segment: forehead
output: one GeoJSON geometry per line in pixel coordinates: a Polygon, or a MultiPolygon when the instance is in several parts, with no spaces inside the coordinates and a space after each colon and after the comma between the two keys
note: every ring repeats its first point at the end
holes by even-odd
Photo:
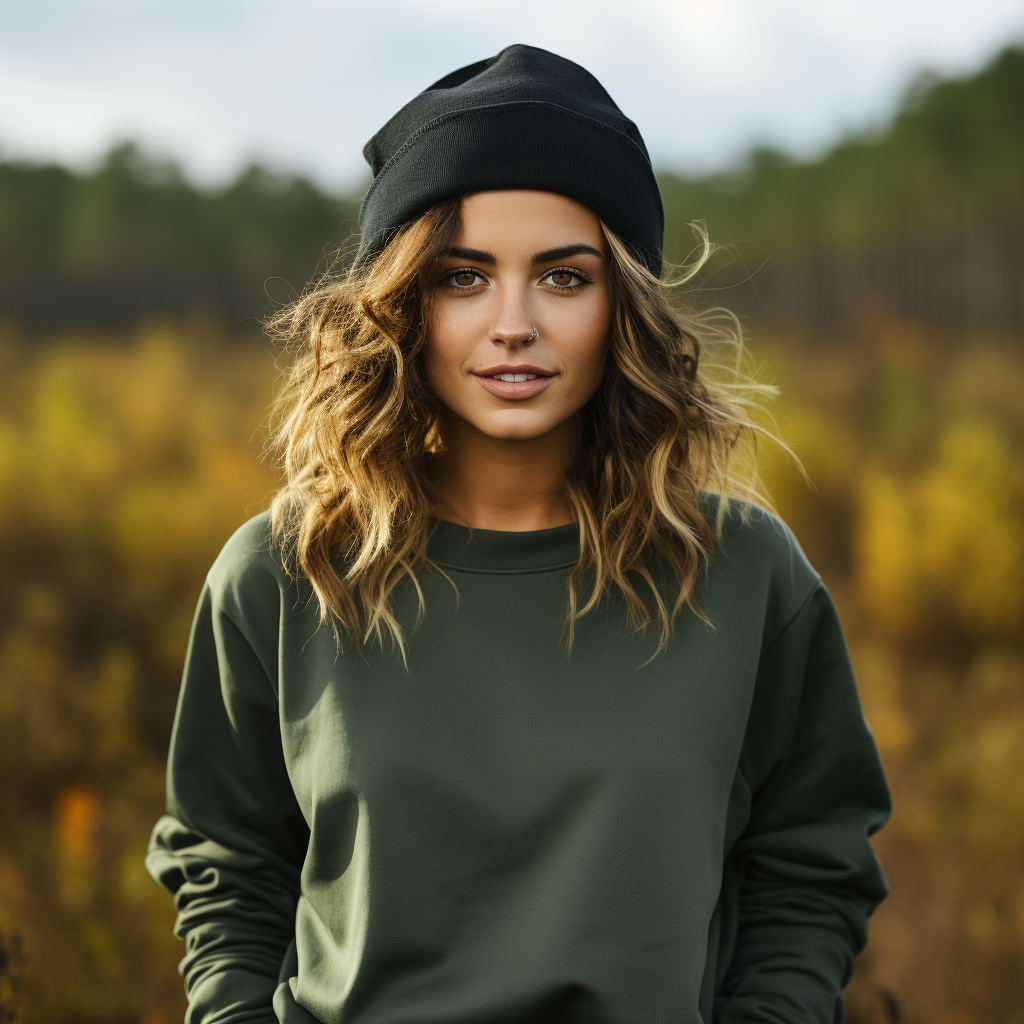
{"type": "Polygon", "coordinates": [[[604,253],[605,245],[598,217],[585,205],[561,194],[536,190],[515,189],[486,191],[472,194],[464,199],[461,206],[461,225],[455,244],[510,256],[518,254],[529,256],[537,252],[577,243],[590,244],[604,253]]]}

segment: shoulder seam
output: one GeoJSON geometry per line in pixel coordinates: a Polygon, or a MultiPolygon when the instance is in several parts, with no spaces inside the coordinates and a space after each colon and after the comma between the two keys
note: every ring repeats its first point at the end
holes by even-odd
{"type": "Polygon", "coordinates": [[[243,630],[227,611],[221,608],[220,613],[225,621],[231,625],[252,653],[262,669],[265,680],[276,703],[280,701],[279,687],[275,685],[260,655],[243,630]]]}
{"type": "Polygon", "coordinates": [[[797,608],[771,640],[762,645],[762,658],[782,637],[802,613],[818,589],[823,586],[820,575],[816,573],[816,578],[808,591],[804,596],[797,608]]]}

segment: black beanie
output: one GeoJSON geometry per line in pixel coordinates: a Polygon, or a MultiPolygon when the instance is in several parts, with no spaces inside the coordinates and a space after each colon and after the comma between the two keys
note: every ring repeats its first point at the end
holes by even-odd
{"type": "Polygon", "coordinates": [[[519,44],[507,47],[496,56],[464,67],[437,81],[399,110],[371,139],[362,150],[375,175],[359,211],[362,239],[356,263],[374,258],[396,229],[441,202],[481,190],[519,188],[557,192],[585,204],[625,241],[654,274],[661,274],[664,216],[660,194],[644,142],[634,123],[625,117],[598,81],[580,65],[543,49],[519,44]]]}

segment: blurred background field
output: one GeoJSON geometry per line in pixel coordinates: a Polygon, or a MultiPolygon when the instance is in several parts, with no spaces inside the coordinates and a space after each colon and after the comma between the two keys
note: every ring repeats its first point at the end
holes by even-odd
{"type": "MultiPolygon", "coordinates": [[[[782,388],[773,417],[806,466],[813,489],[779,453],[765,453],[765,470],[781,513],[792,526],[839,603],[866,710],[890,774],[897,810],[876,843],[894,891],[879,911],[847,999],[851,1022],[1024,1023],[1024,309],[1024,50],[1011,47],[976,76],[956,81],[921,80],[889,127],[804,163],[771,151],[756,152],[742,171],[699,178],[662,174],[670,254],[682,261],[691,241],[686,221],[703,217],[714,240],[735,243],[706,280],[703,299],[741,312],[760,374],[782,388]]],[[[164,760],[189,625],[203,576],[229,532],[264,506],[276,474],[260,457],[277,358],[259,332],[259,319],[324,268],[355,227],[359,196],[330,196],[308,181],[252,167],[223,190],[199,190],[175,166],[122,145],[91,173],[10,161],[0,164],[0,760],[0,1020],[33,1024],[171,1024],[184,1010],[170,898],[148,878],[142,860],[150,828],[162,810],[164,760]]]]}

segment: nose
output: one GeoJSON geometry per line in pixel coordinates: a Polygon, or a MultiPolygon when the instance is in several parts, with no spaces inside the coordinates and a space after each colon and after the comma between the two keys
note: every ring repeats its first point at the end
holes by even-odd
{"type": "Polygon", "coordinates": [[[496,316],[491,325],[489,333],[489,340],[498,345],[502,345],[510,351],[529,345],[536,337],[533,320],[529,312],[525,294],[519,288],[505,288],[496,316]]]}

